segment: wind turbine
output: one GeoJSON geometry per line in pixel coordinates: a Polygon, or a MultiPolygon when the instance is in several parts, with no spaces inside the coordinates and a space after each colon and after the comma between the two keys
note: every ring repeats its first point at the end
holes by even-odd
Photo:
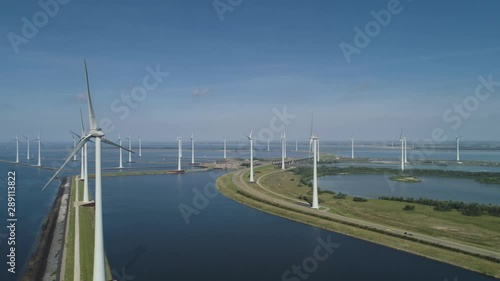
{"type": "Polygon", "coordinates": [[[270,140],[268,137],[267,142],[267,150],[269,153],[270,149],[270,140]]]}
{"type": "Polygon", "coordinates": [[[16,163],[17,163],[21,162],[19,160],[19,138],[17,133],[16,135],[16,139],[15,137],[16,145],[16,163]]]}
{"type": "Polygon", "coordinates": [[[287,146],[286,137],[286,133],[284,129],[283,135],[282,139],[283,137],[284,151],[284,156],[286,160],[287,157],[287,146]]]}
{"type": "Polygon", "coordinates": [[[281,134],[281,139],[280,137],[281,142],[282,158],[282,164],[281,166],[282,170],[285,170],[285,139],[284,134],[281,134]]]}
{"type": "Polygon", "coordinates": [[[223,137],[224,151],[224,159],[226,159],[226,139],[224,135],[223,137]]]}
{"type": "Polygon", "coordinates": [[[253,161],[253,137],[252,139],[253,128],[250,133],[247,137],[250,143],[250,178],[249,182],[253,183],[254,181],[253,161]]]}
{"type": "Polygon", "coordinates": [[[404,152],[404,142],[403,131],[401,131],[401,134],[399,140],[400,138],[401,146],[401,171],[404,171],[405,169],[404,152]]]}
{"type": "Polygon", "coordinates": [[[24,136],[24,137],[27,141],[27,160],[30,160],[30,137],[28,137],[24,136]]]}
{"type": "Polygon", "coordinates": [[[121,136],[119,133],[119,137],[118,139],[120,147],[119,150],[119,167],[120,169],[123,168],[122,150],[121,145],[122,147],[122,141],[121,136]]]}
{"type": "MultiPolygon", "coordinates": [[[[77,142],[76,144],[77,137],[75,136],[73,136],[73,148],[77,148],[76,147],[77,142]]],[[[77,154],[75,154],[73,158],[73,161],[77,161],[77,154]]]]}
{"type": "Polygon", "coordinates": [[[128,139],[127,137],[129,145],[128,148],[129,146],[128,151],[129,151],[128,156],[128,163],[132,163],[131,148],[131,135],[129,135],[128,139]]]}
{"type": "Polygon", "coordinates": [[[140,135],[139,138],[139,157],[142,157],[142,141],[140,135]]]}
{"type": "Polygon", "coordinates": [[[405,164],[410,163],[407,160],[407,138],[408,137],[404,136],[404,160],[405,164]]]}
{"type": "Polygon", "coordinates": [[[354,159],[354,139],[352,134],[351,137],[351,159],[354,159]]]}
{"type": "Polygon", "coordinates": [[[460,139],[461,135],[460,137],[456,132],[456,159],[457,163],[461,163],[460,160],[460,139]]]}
{"type": "Polygon", "coordinates": [[[177,137],[178,147],[178,171],[181,171],[182,170],[181,167],[182,149],[182,140],[180,136],[177,137]]]}
{"type": "Polygon", "coordinates": [[[319,209],[318,196],[317,174],[317,157],[319,153],[319,151],[317,148],[318,141],[318,137],[313,134],[313,117],[311,120],[311,124],[310,145],[310,149],[311,151],[311,146],[312,144],[313,156],[313,191],[312,208],[315,209],[319,209]]]}
{"type": "Polygon", "coordinates": [[[194,136],[193,133],[190,139],[191,141],[191,164],[192,164],[196,163],[194,161],[194,136]]]}
{"type": "Polygon", "coordinates": [[[102,142],[119,147],[119,145],[104,138],[104,133],[101,128],[97,128],[97,125],[90,94],[87,67],[86,63],[84,60],[85,73],[87,88],[87,96],[90,128],[86,136],[82,138],[76,147],[63,164],[49,180],[47,184],[41,189],[44,190],[50,183],[62,170],[71,160],[74,155],[92,138],[95,138],[95,215],[94,228],[95,232],[94,241],[94,252],[93,281],[105,281],[105,260],[104,251],[103,232],[102,209],[102,182],[101,159],[101,144],[102,142]]]}
{"type": "Polygon", "coordinates": [[[317,162],[321,161],[320,160],[320,156],[319,143],[319,139],[318,136],[316,141],[317,153],[317,162]]]}
{"type": "Polygon", "coordinates": [[[298,150],[298,141],[296,138],[296,143],[295,141],[296,147],[295,151],[297,152],[298,150]]]}
{"type": "Polygon", "coordinates": [[[37,166],[42,166],[41,161],[41,133],[40,133],[37,138],[36,140],[38,141],[38,161],[37,166]]]}

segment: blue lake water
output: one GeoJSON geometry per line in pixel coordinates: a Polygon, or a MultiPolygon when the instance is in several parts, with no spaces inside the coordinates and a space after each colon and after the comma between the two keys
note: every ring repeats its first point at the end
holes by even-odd
{"type": "Polygon", "coordinates": [[[418,177],[423,182],[411,183],[400,182],[388,180],[390,175],[377,174],[375,175],[367,174],[360,174],[356,175],[341,175],[322,177],[318,179],[318,186],[322,189],[340,192],[353,196],[359,196],[369,198],[376,198],[380,196],[412,197],[416,198],[423,197],[442,200],[449,200],[500,205],[500,185],[479,183],[472,179],[449,178],[443,177],[418,177]]]}

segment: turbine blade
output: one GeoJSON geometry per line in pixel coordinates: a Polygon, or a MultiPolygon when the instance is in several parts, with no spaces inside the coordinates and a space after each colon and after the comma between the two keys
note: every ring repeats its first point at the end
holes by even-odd
{"type": "Polygon", "coordinates": [[[310,136],[313,136],[313,127],[314,113],[312,113],[311,121],[310,136]]]}
{"type": "Polygon", "coordinates": [[[253,129],[252,129],[248,137],[249,137],[250,140],[252,137],[253,129]]]}
{"type": "Polygon", "coordinates": [[[80,139],[81,137],[81,136],[70,130],[69,132],[71,133],[74,138],[76,138],[80,139]]]}
{"type": "Polygon", "coordinates": [[[84,124],[83,121],[83,117],[81,107],[80,109],[81,125],[81,136],[84,136],[85,132],[84,124]]]}
{"type": "Polygon", "coordinates": [[[117,144],[107,139],[102,137],[101,139],[103,143],[105,143],[115,146],[119,148],[121,148],[129,152],[134,153],[135,153],[134,151],[130,150],[129,149],[119,145],[120,144],[117,144]]]}
{"type": "Polygon", "coordinates": [[[84,144],[93,136],[89,135],[84,138],[80,140],[80,141],[73,151],[72,152],[67,158],[63,164],[49,180],[42,189],[42,191],[51,183],[53,179],[57,177],[57,176],[71,160],[75,154],[79,152],[79,151],[84,145],[84,144]]]}
{"type": "Polygon", "coordinates": [[[90,129],[97,129],[96,121],[95,119],[95,115],[91,99],[90,92],[88,74],[87,65],[85,59],[84,61],[85,71],[87,90],[87,95],[89,114],[89,121],[90,129]]]}

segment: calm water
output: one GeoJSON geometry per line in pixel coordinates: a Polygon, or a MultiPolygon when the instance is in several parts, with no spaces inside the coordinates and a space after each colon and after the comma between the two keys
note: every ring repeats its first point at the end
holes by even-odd
{"type": "MultiPolygon", "coordinates": [[[[185,174],[119,178],[103,178],[105,248],[117,280],[123,278],[122,269],[137,280],[282,280],[282,274],[312,255],[318,244],[318,238],[340,244],[325,262],[319,262],[317,270],[311,273],[307,280],[452,280],[456,277],[460,280],[494,280],[462,269],[319,229],[266,214],[239,204],[220,195],[208,201],[208,205],[190,218],[190,224],[185,223],[178,206],[183,203],[192,207],[196,189],[202,191],[207,184],[213,184],[215,176],[207,172],[185,174]]],[[[7,171],[14,169],[17,173],[17,210],[18,224],[16,240],[17,268],[22,269],[36,244],[36,239],[42,223],[55,197],[57,183],[52,184],[43,192],[39,191],[53,172],[32,168],[0,163],[0,185],[4,187],[7,171]]],[[[129,164],[131,169],[142,169],[152,167],[168,169],[176,167],[176,149],[144,148],[142,159],[135,158],[136,163],[129,164]]],[[[46,145],[43,156],[45,165],[57,165],[68,152],[66,147],[46,145]]],[[[106,149],[104,167],[111,169],[118,165],[118,150],[106,149]]],[[[208,145],[204,150],[200,149],[200,157],[219,159],[222,152],[208,145]]],[[[14,159],[15,153],[9,145],[0,145],[0,159],[14,159]]],[[[260,158],[266,155],[279,156],[279,146],[275,145],[270,152],[260,150],[256,153],[260,158]]],[[[0,237],[0,263],[5,265],[6,241],[0,237]]],[[[228,157],[245,157],[247,152],[238,151],[238,145],[233,145],[233,150],[228,151],[228,157]]],[[[15,280],[15,276],[7,274],[5,266],[0,272],[0,280],[15,280]]],[[[75,162],[64,174],[69,175],[79,172],[79,162],[75,162]]],[[[190,152],[185,150],[183,165],[190,162],[190,152]]],[[[6,207],[5,192],[0,197],[0,206],[6,207]]],[[[6,215],[6,209],[0,214],[0,220],[5,223],[6,215]]],[[[308,153],[299,151],[296,155],[308,153]]],[[[465,188],[458,193],[469,191],[465,188]]],[[[37,150],[32,150],[34,156],[37,150]]]]}
{"type": "Polygon", "coordinates": [[[479,183],[471,179],[448,178],[442,177],[418,177],[423,181],[416,183],[407,183],[388,180],[389,176],[380,174],[375,175],[365,174],[360,175],[340,175],[323,177],[318,179],[318,185],[323,189],[345,193],[349,195],[370,198],[376,198],[379,196],[415,197],[415,198],[424,197],[443,200],[452,200],[468,202],[500,204],[500,185],[479,183]]]}

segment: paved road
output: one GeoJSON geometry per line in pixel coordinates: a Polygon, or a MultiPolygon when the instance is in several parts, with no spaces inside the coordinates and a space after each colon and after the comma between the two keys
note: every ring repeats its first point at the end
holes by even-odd
{"type": "MultiPolygon", "coordinates": [[[[279,196],[276,197],[263,193],[260,189],[271,191],[267,188],[263,187],[260,183],[260,179],[277,172],[274,172],[263,175],[258,179],[256,183],[249,183],[243,179],[243,175],[248,169],[233,171],[232,179],[233,183],[240,189],[258,198],[277,203],[280,205],[305,213],[312,214],[316,214],[320,213],[322,215],[342,223],[351,224],[355,224],[361,226],[370,228],[385,233],[390,233],[408,237],[408,239],[418,239],[425,242],[461,251],[466,253],[493,258],[500,260],[500,253],[489,250],[444,239],[421,234],[411,233],[404,230],[390,227],[390,229],[386,226],[366,221],[330,213],[324,209],[316,210],[309,207],[287,201],[284,199],[298,201],[298,200],[278,194],[279,196]]],[[[274,194],[277,193],[270,191],[274,194]]]]}

